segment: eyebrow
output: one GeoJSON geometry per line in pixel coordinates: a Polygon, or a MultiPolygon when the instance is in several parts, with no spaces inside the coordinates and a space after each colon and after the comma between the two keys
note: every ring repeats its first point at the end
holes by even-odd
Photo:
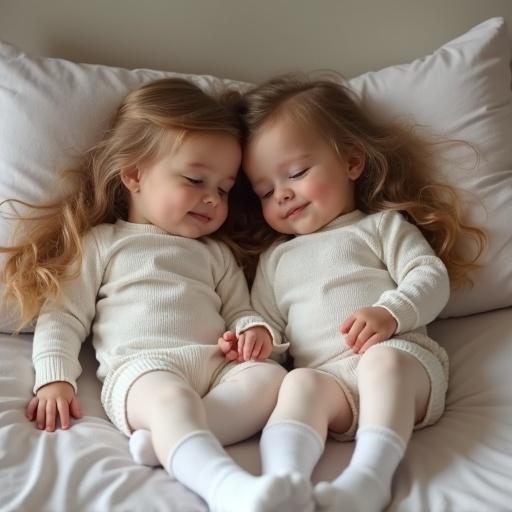
{"type": "MultiPolygon", "coordinates": [[[[187,164],[190,167],[199,169],[203,169],[207,171],[211,171],[211,167],[208,166],[208,165],[201,162],[191,162],[187,164]]],[[[227,180],[236,181],[236,175],[235,177],[231,176],[224,178],[227,180]]]]}
{"type": "Polygon", "coordinates": [[[311,153],[301,153],[299,154],[291,156],[293,157],[288,158],[280,163],[278,167],[280,169],[287,166],[288,165],[293,161],[300,160],[311,157],[311,153]]]}

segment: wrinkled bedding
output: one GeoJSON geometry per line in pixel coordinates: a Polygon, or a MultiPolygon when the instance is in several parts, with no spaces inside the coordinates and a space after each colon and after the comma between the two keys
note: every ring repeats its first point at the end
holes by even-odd
{"type": "MultiPolygon", "coordinates": [[[[25,405],[30,397],[33,380],[30,335],[0,335],[0,511],[98,512],[107,511],[138,511],[207,512],[204,502],[168,476],[162,469],[151,469],[135,465],[129,456],[127,439],[107,420],[99,401],[100,385],[95,376],[96,362],[91,348],[86,342],[81,355],[83,373],[78,382],[80,402],[84,416],[69,431],[39,432],[24,416],[25,405]]],[[[411,512],[458,512],[511,511],[512,505],[512,308],[463,318],[440,320],[429,326],[429,333],[445,347],[451,358],[451,373],[446,413],[436,425],[415,433],[394,479],[393,498],[388,511],[411,512]]],[[[332,478],[347,464],[354,444],[329,441],[325,453],[313,475],[315,481],[332,478]]],[[[256,438],[228,448],[231,454],[252,473],[260,471],[256,438]]]]}

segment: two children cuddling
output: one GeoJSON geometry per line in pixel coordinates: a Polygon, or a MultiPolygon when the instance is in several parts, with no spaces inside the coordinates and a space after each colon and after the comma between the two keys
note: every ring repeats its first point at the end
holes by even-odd
{"type": "Polygon", "coordinates": [[[18,302],[23,325],[38,315],[34,338],[35,396],[27,406],[27,417],[42,429],[55,430],[57,417],[65,430],[81,414],[76,395],[80,346],[90,333],[99,363],[102,403],[111,421],[129,437],[134,459],[144,463],[160,463],[171,475],[205,499],[211,509],[218,512],[323,511],[380,511],[390,499],[391,481],[413,430],[436,423],[443,411],[448,379],[447,353],[426,334],[425,325],[434,320],[448,300],[450,286],[465,285],[478,257],[459,253],[457,240],[470,237],[481,252],[485,238],[480,230],[463,222],[455,189],[434,181],[430,147],[406,128],[376,121],[348,88],[335,81],[287,76],[273,79],[250,90],[241,99],[231,92],[215,98],[184,79],[165,79],[142,86],[125,97],[109,130],[98,144],[85,153],[71,174],[76,186],[54,204],[36,205],[22,220],[25,235],[13,246],[0,248],[7,256],[3,277],[6,298],[18,302]],[[357,439],[350,466],[333,481],[311,485],[311,474],[322,453],[327,434],[341,441],[357,439]],[[261,431],[262,476],[252,476],[233,462],[223,447],[261,431]],[[287,351],[293,358],[295,368],[288,373],[272,359],[287,351]],[[240,264],[248,270],[259,255],[250,296],[240,264]]]}

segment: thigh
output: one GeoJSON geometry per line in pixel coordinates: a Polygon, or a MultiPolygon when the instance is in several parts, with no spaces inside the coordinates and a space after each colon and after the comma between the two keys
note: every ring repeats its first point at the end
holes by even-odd
{"type": "Polygon", "coordinates": [[[151,418],[157,413],[158,414],[164,407],[169,413],[172,408],[172,404],[181,401],[194,401],[200,398],[187,381],[185,377],[178,372],[164,371],[151,371],[141,376],[133,383],[128,392],[126,400],[126,412],[127,420],[131,430],[144,429],[150,429],[151,418]]]}
{"type": "Polygon", "coordinates": [[[231,362],[224,366],[215,376],[210,388],[209,393],[220,386],[227,384],[231,382],[236,382],[248,388],[249,392],[256,394],[260,393],[262,388],[276,388],[278,389],[287,372],[281,365],[272,360],[265,361],[249,361],[242,363],[231,362]]]}

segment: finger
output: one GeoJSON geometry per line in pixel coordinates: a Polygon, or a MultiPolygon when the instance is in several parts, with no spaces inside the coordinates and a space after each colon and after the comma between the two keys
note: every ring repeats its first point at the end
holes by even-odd
{"type": "Polygon", "coordinates": [[[78,400],[75,395],[70,404],[69,409],[71,413],[72,416],[77,419],[80,419],[82,415],[78,400]]]}
{"type": "Polygon", "coordinates": [[[222,338],[219,338],[218,343],[218,345],[221,351],[225,354],[227,354],[232,348],[233,343],[231,341],[227,341],[222,338]]]}
{"type": "Polygon", "coordinates": [[[346,342],[349,347],[353,347],[356,341],[359,334],[363,329],[365,326],[365,321],[363,320],[356,319],[353,323],[350,329],[346,335],[346,342]]]}
{"type": "Polygon", "coordinates": [[[70,424],[69,407],[70,407],[67,401],[64,398],[60,397],[57,400],[57,407],[61,425],[61,429],[68,429],[70,424]]]}
{"type": "Polygon", "coordinates": [[[54,399],[49,399],[46,403],[46,422],[45,426],[46,430],[51,432],[55,431],[56,415],[56,403],[54,399]]]}
{"type": "Polygon", "coordinates": [[[26,416],[28,420],[33,421],[35,412],[36,412],[39,400],[35,395],[30,401],[27,406],[26,411],[26,416]]]}
{"type": "Polygon", "coordinates": [[[249,361],[251,358],[251,356],[257,340],[257,338],[254,333],[247,333],[244,345],[243,355],[244,361],[249,361]]]}
{"type": "Polygon", "coordinates": [[[223,334],[223,338],[227,341],[232,341],[230,342],[236,341],[237,337],[236,338],[236,333],[232,331],[227,331],[223,334]]]}
{"type": "Polygon", "coordinates": [[[264,360],[268,359],[271,355],[273,348],[272,342],[267,343],[263,342],[265,343],[262,343],[262,347],[258,357],[258,360],[264,360]]]}
{"type": "Polygon", "coordinates": [[[250,359],[253,360],[258,360],[260,357],[262,353],[263,343],[260,339],[255,344],[252,351],[250,359]]]}
{"type": "Polygon", "coordinates": [[[367,324],[365,326],[359,334],[353,346],[352,347],[353,351],[357,353],[361,348],[367,341],[367,340],[375,334],[375,330],[367,324]]]}
{"type": "Polygon", "coordinates": [[[347,334],[355,321],[356,321],[356,317],[352,315],[350,315],[340,326],[340,330],[343,334],[347,334]]]}
{"type": "Polygon", "coordinates": [[[243,361],[243,355],[245,340],[245,334],[243,333],[239,335],[238,340],[238,359],[239,361],[243,361]]]}
{"type": "Polygon", "coordinates": [[[36,424],[38,429],[44,429],[45,424],[46,404],[46,400],[44,399],[39,399],[36,416],[36,424]]]}
{"type": "Polygon", "coordinates": [[[234,350],[231,350],[225,354],[225,359],[228,361],[234,361],[238,360],[239,356],[238,351],[234,350]]]}
{"type": "Polygon", "coordinates": [[[362,354],[366,352],[370,347],[379,343],[383,340],[382,336],[378,333],[376,333],[368,339],[364,345],[360,348],[359,353],[362,354]]]}

